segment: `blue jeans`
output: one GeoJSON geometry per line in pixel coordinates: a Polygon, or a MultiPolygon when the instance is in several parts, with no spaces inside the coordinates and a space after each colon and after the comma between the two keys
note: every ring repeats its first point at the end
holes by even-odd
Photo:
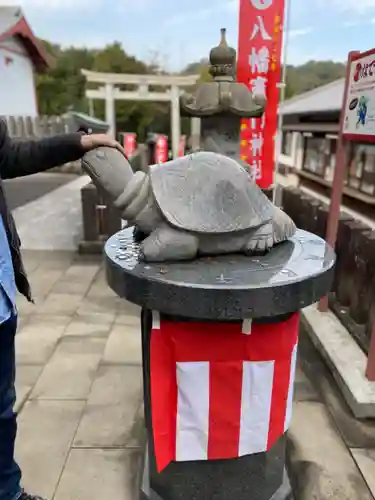
{"type": "Polygon", "coordinates": [[[14,458],[14,451],[17,428],[16,415],[13,410],[16,398],[15,383],[15,373],[16,369],[15,354],[15,337],[17,325],[17,317],[14,313],[9,319],[0,325],[0,500],[13,500],[19,496],[20,490],[21,471],[14,458]]]}

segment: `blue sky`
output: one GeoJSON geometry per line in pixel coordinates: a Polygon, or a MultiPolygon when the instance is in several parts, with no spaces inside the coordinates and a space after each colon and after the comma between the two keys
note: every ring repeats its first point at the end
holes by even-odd
{"type": "MultiPolygon", "coordinates": [[[[55,0],[19,0],[14,3],[22,5],[27,18],[37,36],[66,45],[100,47],[115,40],[122,43],[126,51],[144,60],[151,60],[154,53],[158,53],[163,66],[171,70],[176,70],[195,60],[207,56],[210,48],[218,41],[220,28],[227,27],[229,43],[237,47],[239,0],[55,0]]],[[[290,32],[287,56],[288,62],[298,64],[310,59],[329,59],[344,61],[349,50],[364,50],[375,46],[375,0],[291,0],[290,32]]],[[[9,4],[12,0],[0,0],[0,5],[9,4]]]]}

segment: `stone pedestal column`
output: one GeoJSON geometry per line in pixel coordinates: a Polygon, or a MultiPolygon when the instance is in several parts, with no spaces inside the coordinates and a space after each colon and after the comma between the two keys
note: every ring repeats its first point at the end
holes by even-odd
{"type": "Polygon", "coordinates": [[[316,301],[330,289],[333,276],[334,253],[321,238],[299,229],[294,237],[263,256],[251,257],[240,255],[219,256],[181,263],[146,263],[139,260],[138,247],[129,228],[110,238],[105,246],[108,285],[120,296],[143,307],[141,322],[143,361],[145,418],[148,438],[142,488],[144,498],[155,500],[286,500],[292,498],[285,468],[285,444],[291,413],[298,333],[298,313],[300,309],[316,301]]]}
{"type": "Polygon", "coordinates": [[[180,115],[179,94],[179,90],[178,86],[171,86],[171,116],[172,146],[172,150],[173,158],[177,158],[178,156],[179,147],[181,131],[180,115]]]}

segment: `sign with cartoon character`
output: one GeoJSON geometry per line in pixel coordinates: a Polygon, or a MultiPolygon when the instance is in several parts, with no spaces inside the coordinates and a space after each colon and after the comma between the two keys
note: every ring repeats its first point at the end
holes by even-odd
{"type": "Polygon", "coordinates": [[[347,96],[345,104],[345,110],[342,133],[346,139],[353,140],[359,140],[369,142],[375,142],[375,49],[364,53],[359,53],[352,56],[349,61],[350,69],[347,80],[347,96]]]}

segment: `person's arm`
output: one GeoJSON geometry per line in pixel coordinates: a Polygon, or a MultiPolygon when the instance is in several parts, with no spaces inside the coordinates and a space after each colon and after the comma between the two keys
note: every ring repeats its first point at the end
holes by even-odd
{"type": "Polygon", "coordinates": [[[16,141],[12,141],[8,134],[7,127],[4,121],[0,119],[0,177],[4,179],[8,179],[37,173],[72,161],[79,160],[84,155],[87,150],[82,144],[82,133],[63,134],[38,140],[16,141]]]}

